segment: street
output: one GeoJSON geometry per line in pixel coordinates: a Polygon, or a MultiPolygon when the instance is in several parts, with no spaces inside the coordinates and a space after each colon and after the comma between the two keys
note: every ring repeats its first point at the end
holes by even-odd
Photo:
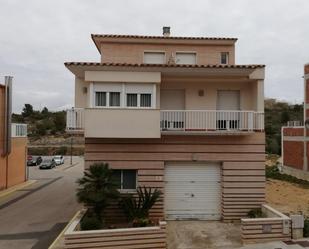
{"type": "Polygon", "coordinates": [[[82,176],[83,170],[83,158],[79,157],[74,157],[73,166],[70,166],[70,161],[67,157],[64,164],[50,170],[41,170],[37,167],[28,167],[29,171],[29,179],[37,181],[31,185],[6,196],[0,198],[0,249],[46,249],[53,241],[63,229],[67,223],[81,207],[76,201],[75,192],[77,185],[76,180],[82,176]]]}

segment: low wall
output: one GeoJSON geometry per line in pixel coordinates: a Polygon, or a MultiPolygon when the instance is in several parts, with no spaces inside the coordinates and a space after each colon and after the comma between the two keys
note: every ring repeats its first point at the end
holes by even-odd
{"type": "Polygon", "coordinates": [[[83,210],[77,217],[69,226],[64,235],[65,241],[65,247],[63,248],[70,249],[84,248],[82,249],[91,248],[118,249],[149,249],[153,248],[160,249],[166,249],[166,222],[161,222],[158,226],[139,228],[108,229],[85,231],[77,231],[76,228],[78,228],[80,220],[84,214],[83,210]]]}
{"type": "Polygon", "coordinates": [[[262,205],[262,210],[267,216],[267,218],[249,218],[241,219],[241,230],[243,243],[254,243],[270,241],[287,241],[291,239],[291,219],[285,215],[266,205],[262,205]]]}

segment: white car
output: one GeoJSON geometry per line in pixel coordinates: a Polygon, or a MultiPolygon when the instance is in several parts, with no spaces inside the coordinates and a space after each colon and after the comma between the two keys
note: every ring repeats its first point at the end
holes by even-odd
{"type": "Polygon", "coordinates": [[[54,160],[57,166],[58,165],[64,164],[64,157],[60,155],[57,155],[53,157],[54,160]]]}

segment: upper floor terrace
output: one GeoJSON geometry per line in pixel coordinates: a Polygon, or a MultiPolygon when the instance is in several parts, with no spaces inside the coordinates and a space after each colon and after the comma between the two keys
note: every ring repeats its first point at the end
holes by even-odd
{"type": "Polygon", "coordinates": [[[71,132],[84,132],[86,137],[152,138],[157,138],[164,134],[248,134],[264,130],[264,65],[187,65],[147,64],[93,63],[66,63],[66,67],[75,75],[75,108],[67,112],[67,130],[71,132]]]}

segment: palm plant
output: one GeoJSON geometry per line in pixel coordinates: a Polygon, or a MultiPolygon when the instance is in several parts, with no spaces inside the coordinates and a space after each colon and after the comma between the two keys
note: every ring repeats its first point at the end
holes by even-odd
{"type": "Polygon", "coordinates": [[[132,195],[124,197],[121,199],[120,204],[129,221],[134,223],[132,224],[134,225],[141,226],[145,226],[149,224],[150,223],[149,216],[149,212],[150,210],[160,197],[161,193],[159,190],[145,187],[139,187],[137,190],[137,198],[132,195]]]}
{"type": "Polygon", "coordinates": [[[84,204],[88,209],[90,214],[94,214],[99,221],[102,222],[102,213],[110,203],[119,197],[119,193],[117,187],[112,178],[112,170],[108,168],[108,164],[102,163],[90,165],[90,168],[84,171],[84,176],[77,181],[79,187],[77,190],[77,198],[79,202],[84,204]]]}

